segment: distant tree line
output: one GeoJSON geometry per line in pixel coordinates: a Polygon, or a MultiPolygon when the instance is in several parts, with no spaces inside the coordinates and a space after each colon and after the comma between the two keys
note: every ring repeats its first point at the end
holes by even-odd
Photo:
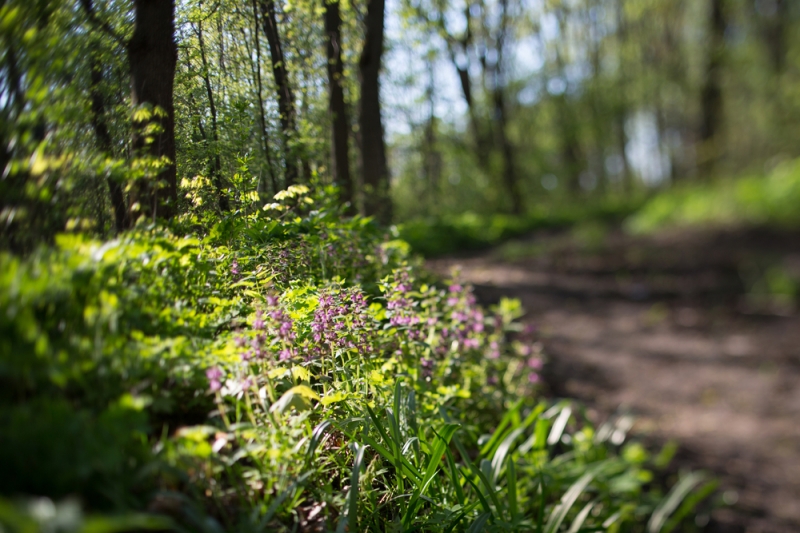
{"type": "Polygon", "coordinates": [[[413,93],[413,98],[394,98],[403,107],[404,132],[393,140],[396,205],[401,217],[472,210],[522,212],[539,203],[613,194],[628,195],[647,188],[750,171],[762,172],[773,160],[800,155],[800,5],[786,0],[549,0],[530,2],[519,0],[403,0],[404,39],[394,47],[406,57],[421,58],[396,76],[393,84],[413,93]]]}

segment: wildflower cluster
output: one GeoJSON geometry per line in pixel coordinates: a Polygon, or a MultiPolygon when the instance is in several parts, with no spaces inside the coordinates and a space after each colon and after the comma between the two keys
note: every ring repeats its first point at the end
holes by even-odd
{"type": "Polygon", "coordinates": [[[311,356],[320,357],[327,355],[333,356],[337,350],[344,350],[353,351],[361,355],[367,354],[370,350],[371,330],[366,326],[371,325],[372,320],[368,313],[368,307],[365,295],[357,288],[345,290],[337,286],[333,286],[322,293],[318,299],[318,304],[310,324],[311,336],[312,341],[309,352],[311,356]]]}
{"type": "Polygon", "coordinates": [[[415,291],[410,270],[399,269],[383,281],[382,288],[386,302],[386,313],[388,324],[397,334],[385,340],[383,351],[405,358],[417,368],[418,377],[422,382],[460,384],[466,383],[465,371],[479,369],[486,374],[488,384],[497,385],[500,375],[513,382],[505,384],[516,389],[522,386],[532,387],[539,380],[538,371],[542,365],[541,348],[535,341],[532,328],[512,341],[509,330],[519,313],[502,308],[514,305],[506,301],[489,313],[478,304],[472,288],[452,280],[444,289],[422,285],[415,291]]]}

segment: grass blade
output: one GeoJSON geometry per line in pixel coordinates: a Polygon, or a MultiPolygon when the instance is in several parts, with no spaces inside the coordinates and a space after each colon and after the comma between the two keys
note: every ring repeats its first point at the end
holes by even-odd
{"type": "Polygon", "coordinates": [[[517,479],[516,476],[515,464],[513,460],[509,462],[506,472],[507,484],[508,489],[509,509],[512,521],[516,520],[518,513],[517,479]]]}
{"type": "Polygon", "coordinates": [[[345,533],[346,527],[352,532],[358,531],[358,496],[360,473],[363,465],[366,446],[359,446],[355,443],[356,450],[356,454],[352,471],[348,495],[347,512],[341,516],[337,528],[337,533],[345,533]]]}
{"type": "Polygon", "coordinates": [[[460,505],[465,506],[465,497],[460,480],[461,477],[458,471],[451,451],[447,448],[445,451],[449,469],[449,474],[456,493],[456,496],[460,505]]]}
{"type": "Polygon", "coordinates": [[[683,500],[690,492],[693,488],[703,480],[705,476],[701,472],[696,472],[683,477],[673,488],[657,507],[648,523],[647,528],[647,533],[660,533],[670,515],[675,511],[683,500]]]}
{"type": "Polygon", "coordinates": [[[440,433],[436,433],[436,443],[434,446],[426,468],[422,482],[415,490],[410,501],[404,517],[403,522],[405,529],[409,529],[411,522],[415,516],[417,507],[421,497],[425,492],[430,484],[439,468],[439,465],[452,437],[460,426],[453,424],[446,424],[440,433]]]}
{"type": "Polygon", "coordinates": [[[559,442],[569,419],[572,413],[572,408],[566,405],[561,411],[553,424],[551,431],[547,439],[547,444],[552,446],[559,442]]]}
{"type": "Polygon", "coordinates": [[[492,516],[490,512],[485,512],[480,514],[467,530],[466,529],[467,533],[479,533],[484,531],[484,527],[486,523],[492,516]]]}
{"type": "Polygon", "coordinates": [[[584,508],[580,511],[571,525],[567,533],[578,533],[589,514],[593,508],[596,502],[590,502],[584,506],[584,508]]]}
{"type": "Polygon", "coordinates": [[[314,456],[314,453],[324,437],[326,432],[333,422],[330,420],[326,420],[316,426],[312,433],[312,436],[306,454],[306,468],[308,468],[314,456]]]}
{"type": "Polygon", "coordinates": [[[521,399],[505,413],[497,428],[488,442],[484,445],[480,451],[480,455],[485,457],[491,455],[496,445],[504,435],[504,432],[506,428],[511,422],[522,404],[522,399],[521,399]]]}
{"type": "Polygon", "coordinates": [[[719,484],[717,480],[713,480],[706,483],[687,497],[677,511],[673,515],[663,528],[663,533],[669,533],[675,529],[686,516],[692,512],[697,505],[699,503],[708,496],[715,491],[719,484]]]}
{"type": "Polygon", "coordinates": [[[502,442],[497,448],[491,463],[492,468],[491,470],[492,474],[491,481],[494,482],[499,479],[502,468],[506,458],[515,440],[525,431],[526,427],[523,425],[511,432],[502,442]]]}
{"type": "Polygon", "coordinates": [[[573,505],[592,480],[597,469],[592,469],[577,480],[565,493],[562,497],[560,502],[553,510],[544,529],[545,533],[556,533],[573,505]]]}

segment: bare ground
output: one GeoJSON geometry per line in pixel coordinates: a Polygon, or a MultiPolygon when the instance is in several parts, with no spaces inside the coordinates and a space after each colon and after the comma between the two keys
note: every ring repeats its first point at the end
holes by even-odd
{"type": "Polygon", "coordinates": [[[444,273],[459,264],[463,280],[473,283],[480,298],[489,304],[503,296],[520,298],[528,313],[527,318],[539,327],[549,359],[546,375],[551,392],[556,396],[577,398],[589,405],[599,420],[621,409],[637,415],[635,430],[655,443],[677,439],[681,446],[678,464],[712,471],[721,481],[721,492],[732,506],[714,510],[707,531],[800,532],[800,319],[790,298],[780,297],[781,279],[800,279],[800,234],[759,230],[709,231],[681,231],[644,238],[611,231],[587,239],[575,234],[541,234],[476,256],[430,260],[431,269],[444,273]]]}

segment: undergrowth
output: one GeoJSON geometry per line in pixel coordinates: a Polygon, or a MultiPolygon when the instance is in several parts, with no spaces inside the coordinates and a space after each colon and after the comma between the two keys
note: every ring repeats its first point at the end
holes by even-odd
{"type": "Polygon", "coordinates": [[[785,227],[796,227],[800,222],[800,211],[796,208],[800,200],[800,160],[792,160],[781,163],[765,176],[752,175],[715,181],[688,184],[674,188],[659,194],[648,202],[627,221],[627,228],[636,233],[644,233],[668,227],[707,225],[725,226],[762,225],[785,227]]]}
{"type": "Polygon", "coordinates": [[[556,205],[543,205],[533,208],[524,215],[497,214],[489,215],[468,212],[457,215],[448,215],[408,220],[399,225],[399,236],[411,245],[413,251],[428,257],[432,257],[455,253],[486,249],[513,238],[522,236],[538,230],[562,229],[589,222],[604,224],[609,223],[618,223],[635,212],[642,204],[642,198],[631,199],[610,196],[601,200],[588,200],[582,208],[571,203],[560,207],[556,205]]]}
{"type": "Polygon", "coordinates": [[[672,448],[654,456],[627,435],[631,420],[617,417],[595,428],[574,402],[544,400],[538,391],[544,356],[534,330],[519,323],[520,303],[506,299],[490,309],[481,308],[468,285],[426,279],[404,241],[390,239],[366,218],[344,219],[330,201],[332,190],[313,196],[305,187],[292,187],[265,209],[248,208],[201,230],[203,221],[191,215],[171,231],[145,227],[104,243],[69,234],[28,257],[0,256],[0,515],[1,531],[376,531],[647,531],[651,533],[690,527],[695,506],[713,491],[715,484],[696,473],[666,474],[672,448]]]}

